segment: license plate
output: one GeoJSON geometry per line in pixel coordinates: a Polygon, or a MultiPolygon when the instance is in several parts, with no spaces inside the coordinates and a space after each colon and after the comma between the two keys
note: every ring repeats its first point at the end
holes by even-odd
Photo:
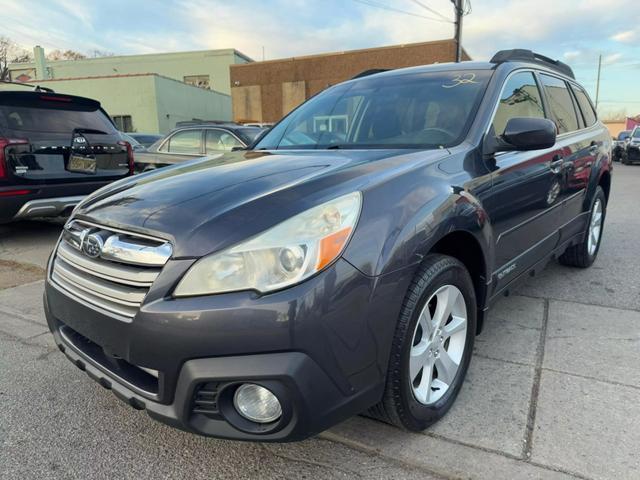
{"type": "Polygon", "coordinates": [[[95,158],[84,157],[78,155],[72,154],[69,159],[67,170],[71,172],[95,174],[97,170],[97,163],[95,158]]]}

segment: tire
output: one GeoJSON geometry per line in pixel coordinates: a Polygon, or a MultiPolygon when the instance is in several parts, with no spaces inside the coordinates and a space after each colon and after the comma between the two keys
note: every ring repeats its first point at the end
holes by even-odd
{"type": "Polygon", "coordinates": [[[620,160],[622,164],[627,165],[628,165],[631,163],[628,158],[628,155],[625,153],[623,153],[620,160]]]}
{"type": "Polygon", "coordinates": [[[588,227],[583,240],[579,244],[571,246],[558,258],[559,262],[564,265],[582,268],[587,268],[591,266],[595,260],[599,251],[606,215],[606,198],[602,188],[598,186],[591,204],[588,227]],[[595,242],[595,248],[593,247],[594,241],[592,227],[594,227],[594,216],[598,214],[596,205],[599,201],[601,207],[600,212],[599,229],[595,235],[597,242],[595,242]]]}
{"type": "Polygon", "coordinates": [[[413,280],[405,297],[393,339],[386,379],[386,385],[382,400],[367,412],[369,416],[411,431],[422,431],[443,417],[455,401],[464,379],[469,365],[476,331],[477,304],[472,279],[463,264],[455,258],[439,254],[427,256],[413,280]],[[444,318],[442,333],[435,327],[432,342],[422,326],[433,327],[439,318],[444,318]],[[419,362],[410,362],[411,353],[416,358],[426,359],[435,366],[416,369],[419,362]],[[445,362],[446,358],[459,360],[455,372],[442,366],[452,364],[445,362]],[[463,307],[466,315],[466,330],[460,330],[463,307]],[[452,315],[438,315],[450,305],[452,315]],[[425,307],[430,317],[421,316],[425,307]],[[447,304],[446,298],[456,299],[447,304]],[[415,372],[420,372],[412,381],[415,372]],[[418,355],[414,352],[425,352],[418,355]]]}

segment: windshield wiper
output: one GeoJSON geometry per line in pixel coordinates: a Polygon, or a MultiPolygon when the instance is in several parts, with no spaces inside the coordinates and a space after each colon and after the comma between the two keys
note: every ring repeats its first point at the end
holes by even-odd
{"type": "Polygon", "coordinates": [[[103,135],[107,135],[110,133],[101,130],[89,128],[77,128],[73,129],[72,134],[78,133],[83,134],[94,134],[103,135]]]}

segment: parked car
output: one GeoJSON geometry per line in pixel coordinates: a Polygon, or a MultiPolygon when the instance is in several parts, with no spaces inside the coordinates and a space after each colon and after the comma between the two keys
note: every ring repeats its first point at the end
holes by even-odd
{"type": "Polygon", "coordinates": [[[132,137],[128,134],[120,131],[120,135],[122,139],[128,142],[131,146],[134,152],[139,152],[144,151],[147,149],[143,145],[139,143],[136,139],[132,137]]]}
{"type": "Polygon", "coordinates": [[[481,332],[487,309],[522,280],[539,273],[552,257],[572,267],[589,267],[598,256],[611,184],[611,138],[569,67],[525,50],[498,52],[491,61],[438,64],[373,74],[332,86],[294,110],[250,149],[184,163],[115,183],[79,204],[50,260],[44,303],[47,320],[57,344],[73,363],[128,404],[169,425],[203,435],[257,441],[286,441],[304,439],[362,411],[402,428],[419,432],[441,418],[455,401],[470,363],[475,335],[481,332]]]}
{"type": "Polygon", "coordinates": [[[126,135],[134,139],[145,148],[148,148],[156,142],[165,137],[159,134],[137,133],[131,132],[126,135]]]}
{"type": "Polygon", "coordinates": [[[631,131],[621,131],[616,138],[613,143],[613,147],[612,152],[613,161],[620,161],[623,155],[623,153],[626,147],[626,144],[630,136],[631,131]]]}
{"type": "Polygon", "coordinates": [[[627,139],[625,147],[620,161],[624,164],[630,164],[640,162],[640,127],[636,126],[632,131],[627,139]]]}
{"type": "Polygon", "coordinates": [[[265,129],[254,127],[247,127],[233,123],[186,123],[170,132],[165,138],[149,147],[146,152],[136,155],[136,170],[142,172],[208,155],[225,153],[235,149],[247,148],[265,129]]]}
{"type": "Polygon", "coordinates": [[[97,101],[81,97],[58,94],[48,89],[18,87],[12,91],[5,85],[0,92],[0,223],[36,217],[67,215],[88,194],[113,181],[130,175],[133,170],[133,158],[131,146],[123,140],[110,119],[97,101]]]}

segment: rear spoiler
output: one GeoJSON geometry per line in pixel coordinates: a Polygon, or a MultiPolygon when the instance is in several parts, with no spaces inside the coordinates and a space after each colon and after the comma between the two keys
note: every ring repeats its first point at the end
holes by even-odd
{"type": "Polygon", "coordinates": [[[36,108],[59,108],[64,107],[65,110],[94,111],[101,108],[100,102],[88,98],[70,95],[59,94],[52,91],[46,91],[42,92],[38,91],[0,91],[0,105],[22,106],[36,108]]]}

